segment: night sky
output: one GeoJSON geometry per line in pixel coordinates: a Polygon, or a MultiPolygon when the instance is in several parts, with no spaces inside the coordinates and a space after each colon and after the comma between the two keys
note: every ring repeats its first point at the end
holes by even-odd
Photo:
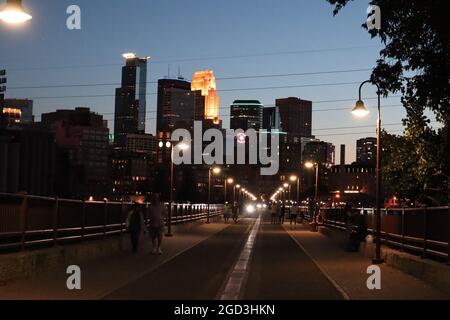
{"type": "MultiPolygon", "coordinates": [[[[339,159],[339,144],[347,143],[347,163],[355,160],[355,139],[375,135],[375,109],[367,119],[354,119],[350,113],[352,105],[357,97],[358,82],[366,80],[375,64],[381,45],[379,39],[374,39],[360,26],[365,20],[368,1],[351,2],[336,18],[332,16],[333,7],[324,0],[194,0],[190,1],[174,0],[24,0],[24,4],[33,16],[33,20],[25,24],[13,27],[0,24],[0,68],[6,68],[8,73],[7,98],[31,98],[35,100],[34,112],[38,121],[41,113],[80,106],[88,106],[108,119],[109,127],[113,128],[114,93],[120,78],[123,52],[134,52],[142,56],[151,56],[148,81],[153,82],[167,75],[170,63],[171,77],[177,76],[179,67],[183,76],[190,80],[196,70],[211,69],[215,71],[221,103],[220,116],[228,128],[229,105],[236,99],[257,99],[266,105],[273,105],[276,98],[294,96],[313,101],[313,135],[336,145],[336,159],[339,159]],[[82,31],[69,31],[66,27],[66,8],[72,4],[80,5],[82,12],[82,31]],[[312,74],[281,77],[248,78],[244,76],[329,72],[342,70],[360,70],[351,72],[312,74]],[[64,85],[86,85],[90,84],[109,84],[96,86],[48,87],[64,85]],[[247,90],[251,88],[281,87],[292,87],[261,90],[247,90]],[[241,79],[222,79],[230,77],[245,77],[241,79]],[[47,88],[16,88],[34,86],[47,88]],[[345,83],[340,85],[310,85],[345,83]],[[72,96],[98,96],[76,98],[72,96]]],[[[405,114],[397,96],[383,99],[383,121],[388,131],[400,133],[402,127],[400,123],[405,114]]],[[[147,132],[155,133],[156,101],[156,83],[148,83],[147,132]]],[[[362,95],[375,98],[375,89],[367,85],[362,95]]],[[[369,106],[374,107],[376,100],[367,100],[369,106]]]]}

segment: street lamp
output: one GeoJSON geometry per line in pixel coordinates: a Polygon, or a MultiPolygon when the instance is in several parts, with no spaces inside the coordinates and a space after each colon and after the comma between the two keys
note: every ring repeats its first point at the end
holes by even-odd
{"type": "Polygon", "coordinates": [[[377,110],[377,124],[376,128],[377,140],[376,163],[376,247],[375,258],[372,260],[373,264],[380,264],[384,262],[381,256],[381,205],[380,201],[381,191],[381,94],[379,86],[375,83],[370,80],[365,80],[367,81],[362,82],[359,88],[359,98],[352,110],[352,114],[358,117],[363,117],[368,115],[369,111],[362,100],[361,95],[361,91],[363,86],[367,83],[371,83],[377,87],[377,95],[378,99],[377,110]]]}
{"type": "Polygon", "coordinates": [[[291,197],[290,192],[291,192],[290,188],[290,184],[286,183],[285,184],[284,182],[283,187],[288,190],[288,191],[289,199],[287,199],[288,197],[286,197],[286,190],[285,191],[285,199],[284,199],[286,203],[286,200],[289,200],[290,202],[291,197]]]}
{"type": "Polygon", "coordinates": [[[22,5],[22,0],[7,0],[6,5],[1,9],[0,14],[0,20],[6,23],[13,24],[18,24],[23,23],[31,19],[32,19],[32,15],[28,14],[22,5]]]}
{"type": "MultiPolygon", "coordinates": [[[[312,162],[306,162],[304,165],[306,169],[315,169],[315,189],[314,200],[317,206],[318,198],[318,186],[319,172],[318,163],[312,162]]],[[[313,216],[313,230],[311,231],[318,231],[317,226],[317,219],[316,215],[317,211],[317,208],[315,208],[313,216]]]]}
{"type": "Polygon", "coordinates": [[[296,199],[298,206],[300,202],[299,196],[300,192],[300,178],[298,176],[294,175],[292,175],[291,177],[290,175],[290,180],[297,183],[297,188],[296,199]]]}
{"type": "Polygon", "coordinates": [[[206,223],[209,224],[210,222],[210,211],[211,193],[211,175],[214,174],[218,175],[221,171],[222,170],[218,167],[210,167],[208,171],[208,196],[207,215],[207,219],[206,223]]]}
{"type": "Polygon", "coordinates": [[[173,189],[174,185],[173,181],[174,171],[174,165],[173,161],[174,147],[182,151],[189,149],[189,145],[183,142],[181,142],[174,146],[173,142],[168,141],[164,143],[163,141],[160,141],[158,145],[161,149],[165,147],[165,148],[170,149],[170,155],[171,153],[170,162],[170,184],[169,199],[168,222],[167,221],[168,226],[168,230],[166,235],[167,237],[171,237],[173,236],[171,231],[172,221],[173,194],[173,189]]]}
{"type": "Polygon", "coordinates": [[[227,184],[231,184],[230,185],[234,183],[234,179],[230,178],[224,180],[224,203],[228,202],[227,201],[227,184]]]}

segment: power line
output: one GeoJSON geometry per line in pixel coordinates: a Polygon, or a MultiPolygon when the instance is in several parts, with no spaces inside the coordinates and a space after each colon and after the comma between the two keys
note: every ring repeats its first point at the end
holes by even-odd
{"type": "MultiPolygon", "coordinates": [[[[171,60],[149,60],[151,64],[162,64],[180,62],[206,61],[209,60],[222,60],[237,59],[255,57],[259,57],[283,55],[290,55],[310,53],[314,53],[338,51],[342,51],[359,49],[374,48],[378,46],[371,45],[369,46],[359,46],[339,47],[333,48],[311,49],[302,50],[284,51],[264,53],[253,53],[237,55],[221,56],[210,56],[186,58],[175,58],[171,60]]],[[[100,63],[102,64],[78,65],[58,66],[38,67],[16,68],[6,68],[10,71],[46,70],[72,69],[77,68],[93,68],[102,67],[123,66],[123,64],[115,63],[100,63]]]]}
{"type": "MultiPolygon", "coordinates": [[[[359,82],[337,82],[335,83],[308,84],[285,86],[274,86],[264,87],[242,88],[233,88],[227,89],[217,90],[217,92],[228,92],[249,91],[269,90],[282,89],[302,88],[309,87],[317,87],[334,86],[353,85],[361,83],[359,82]]],[[[28,98],[34,100],[55,99],[63,99],[86,98],[90,98],[111,97],[115,97],[115,95],[109,94],[104,94],[102,95],[76,95],[54,96],[46,96],[30,97],[28,98]]],[[[152,96],[157,95],[157,93],[147,93],[147,96],[152,96]]]]}
{"type": "MultiPolygon", "coordinates": [[[[294,73],[274,74],[258,75],[254,75],[238,76],[230,77],[216,78],[216,80],[231,80],[254,79],[266,78],[287,77],[313,75],[335,74],[371,71],[373,69],[348,69],[346,70],[318,71],[316,72],[294,73]]],[[[114,86],[120,86],[122,83],[117,82],[115,83],[103,83],[81,84],[50,85],[28,86],[24,86],[8,87],[8,90],[38,89],[57,88],[68,88],[91,87],[114,86]]],[[[159,81],[150,81],[145,84],[157,84],[159,81]]]]}

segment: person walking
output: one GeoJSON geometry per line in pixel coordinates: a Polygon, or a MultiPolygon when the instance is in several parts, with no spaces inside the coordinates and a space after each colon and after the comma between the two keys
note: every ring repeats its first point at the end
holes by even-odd
{"type": "Polygon", "coordinates": [[[283,203],[280,209],[279,218],[279,222],[280,224],[284,224],[284,222],[286,211],[286,207],[284,203],[283,203]]]}
{"type": "Polygon", "coordinates": [[[237,203],[234,203],[233,207],[232,208],[232,217],[234,222],[237,223],[238,219],[239,212],[239,208],[237,203]]]}
{"type": "Polygon", "coordinates": [[[131,245],[133,254],[135,254],[138,252],[139,242],[141,236],[145,231],[145,222],[141,206],[138,202],[134,202],[132,208],[129,212],[126,221],[126,225],[127,229],[130,234],[131,245]]]}
{"type": "Polygon", "coordinates": [[[161,249],[163,237],[165,226],[164,222],[167,216],[167,209],[164,204],[165,203],[160,202],[160,198],[159,194],[154,193],[151,197],[151,203],[148,209],[149,227],[149,233],[152,241],[153,247],[152,253],[160,255],[163,253],[161,249]]]}
{"type": "Polygon", "coordinates": [[[272,224],[276,224],[277,223],[278,213],[277,206],[276,204],[272,204],[270,211],[271,209],[271,222],[272,224]]]}
{"type": "Polygon", "coordinates": [[[231,217],[231,212],[230,207],[227,202],[226,204],[225,202],[224,209],[224,220],[227,225],[230,217],[231,217]]]}
{"type": "Polygon", "coordinates": [[[291,207],[290,218],[290,224],[291,226],[294,222],[295,226],[297,223],[297,219],[299,212],[300,208],[299,205],[296,205],[291,207]]]}

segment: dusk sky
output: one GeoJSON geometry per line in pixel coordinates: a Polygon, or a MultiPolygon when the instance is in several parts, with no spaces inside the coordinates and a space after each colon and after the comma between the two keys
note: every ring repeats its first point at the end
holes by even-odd
{"type": "MultiPolygon", "coordinates": [[[[156,113],[156,80],[168,75],[169,63],[172,77],[177,77],[179,67],[183,76],[189,80],[196,70],[211,69],[215,72],[221,103],[220,116],[228,128],[229,105],[236,99],[259,99],[265,106],[273,105],[276,98],[293,96],[313,101],[313,132],[317,137],[336,145],[336,159],[339,159],[339,144],[347,144],[347,162],[355,161],[355,139],[375,135],[375,109],[367,119],[354,119],[350,112],[356,98],[359,83],[368,78],[378,56],[381,45],[378,39],[373,39],[360,25],[365,21],[368,1],[351,2],[336,18],[332,16],[333,7],[324,0],[229,0],[225,1],[207,0],[184,1],[180,0],[38,0],[23,0],[33,17],[31,21],[17,27],[0,24],[0,69],[7,68],[8,78],[7,98],[30,98],[34,100],[34,113],[39,121],[40,114],[58,109],[88,106],[108,119],[109,127],[113,128],[114,94],[121,77],[122,53],[134,52],[141,56],[151,56],[148,74],[147,125],[148,133],[155,133],[156,113]],[[72,4],[80,5],[82,12],[82,31],[69,31],[66,27],[66,8],[72,4]],[[283,75],[293,73],[322,73],[252,78],[246,76],[283,75]],[[90,84],[109,84],[92,86],[50,87],[65,85],[86,85],[90,84]],[[230,77],[245,77],[242,79],[222,79],[230,77]],[[349,70],[353,72],[323,73],[349,70]],[[269,87],[291,87],[263,89],[269,87]]],[[[384,126],[389,132],[401,133],[401,120],[405,114],[396,95],[382,100],[384,126]]],[[[375,98],[375,89],[366,85],[363,96],[375,98]]],[[[377,100],[367,100],[369,106],[374,107],[377,100]]]]}

